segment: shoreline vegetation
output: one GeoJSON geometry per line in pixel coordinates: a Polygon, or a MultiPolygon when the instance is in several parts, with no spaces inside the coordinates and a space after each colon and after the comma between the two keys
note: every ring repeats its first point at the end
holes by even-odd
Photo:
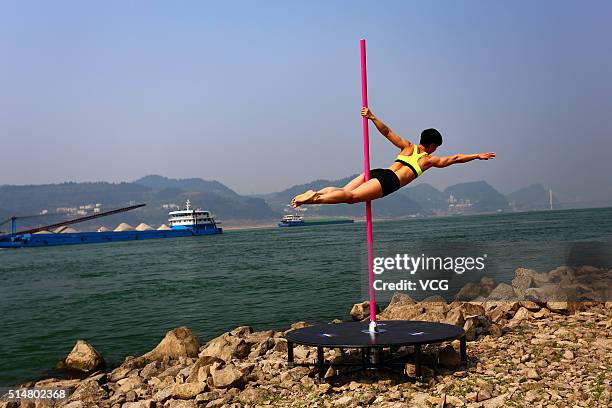
{"type": "MultiPolygon", "coordinates": [[[[469,366],[461,367],[458,340],[424,347],[423,381],[413,383],[405,376],[383,370],[349,373],[339,372],[330,366],[323,382],[317,383],[315,367],[287,368],[287,331],[310,325],[300,321],[283,331],[254,331],[250,326],[240,326],[215,338],[202,341],[185,326],[171,330],[154,349],[140,356],[128,356],[118,367],[105,367],[103,357],[86,341],[80,339],[62,362],[63,368],[81,373],[65,379],[50,378],[24,383],[20,387],[55,388],[69,389],[71,394],[67,400],[30,402],[0,401],[0,408],[59,406],[71,408],[99,407],[117,408],[280,407],[470,407],[477,408],[516,407],[608,407],[612,402],[612,304],[609,300],[611,269],[561,266],[545,274],[522,268],[517,269],[511,284],[495,282],[488,277],[464,286],[451,304],[438,296],[417,302],[403,294],[395,294],[388,306],[377,315],[379,320],[425,320],[457,325],[465,329],[468,348],[469,366]]],[[[356,349],[332,349],[325,352],[325,359],[333,364],[360,359],[356,349]]],[[[295,363],[312,363],[316,357],[316,348],[302,346],[294,346],[295,363]]],[[[352,320],[367,320],[369,302],[354,304],[350,312],[352,320]]],[[[414,375],[414,365],[407,361],[405,368],[407,375],[414,375]]],[[[407,346],[400,351],[409,357],[414,350],[407,346]]]]}

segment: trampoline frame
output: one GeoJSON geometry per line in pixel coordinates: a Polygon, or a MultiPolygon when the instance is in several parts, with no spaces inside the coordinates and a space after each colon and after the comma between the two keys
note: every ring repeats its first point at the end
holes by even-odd
{"type": "MultiPolygon", "coordinates": [[[[402,367],[402,374],[407,376],[411,380],[422,381],[422,346],[429,344],[438,344],[448,341],[460,340],[460,348],[461,367],[466,368],[468,363],[467,346],[465,332],[462,328],[456,327],[462,331],[459,335],[447,337],[430,341],[417,341],[388,343],[376,345],[370,344],[325,344],[325,342],[318,343],[292,338],[292,334],[298,333],[302,329],[298,329],[288,332],[286,336],[287,342],[287,368],[291,369],[296,366],[317,367],[318,382],[322,381],[328,367],[356,367],[356,372],[371,369],[389,369],[397,372],[396,368],[402,367]],[[359,349],[361,353],[361,363],[334,363],[325,361],[324,348],[331,349],[340,349],[341,353],[345,349],[359,349]],[[302,345],[317,348],[317,357],[315,363],[295,363],[294,358],[294,345],[302,345]],[[410,361],[407,355],[393,357],[393,350],[402,347],[414,347],[415,377],[411,377],[405,371],[405,363],[410,361]],[[372,348],[377,352],[378,361],[372,362],[372,348]],[[385,349],[389,349],[390,358],[385,358],[385,349]],[[402,359],[400,363],[395,362],[402,359]]],[[[318,325],[316,326],[309,326],[303,329],[326,328],[330,325],[318,325]]],[[[396,322],[404,322],[425,323],[420,321],[392,321],[396,322]]],[[[431,322],[424,322],[431,324],[447,325],[441,323],[431,322]]],[[[354,324],[357,322],[337,323],[338,324],[354,324]]]]}

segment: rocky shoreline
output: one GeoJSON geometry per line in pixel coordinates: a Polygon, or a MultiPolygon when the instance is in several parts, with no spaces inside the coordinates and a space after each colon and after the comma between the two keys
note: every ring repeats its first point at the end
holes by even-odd
{"type": "MultiPolygon", "coordinates": [[[[251,327],[241,326],[203,344],[186,326],[169,331],[155,349],[139,357],[127,357],[120,366],[108,371],[98,369],[104,360],[92,346],[80,340],[63,362],[66,368],[85,372],[85,378],[63,380],[51,378],[20,385],[24,387],[71,389],[70,398],[60,401],[0,402],[0,408],[56,406],[61,407],[139,408],[298,407],[484,407],[610,407],[612,402],[612,302],[559,300],[549,301],[524,295],[528,292],[543,294],[537,283],[572,285],[567,279],[599,273],[594,269],[577,269],[562,267],[545,274],[518,268],[512,286],[483,279],[479,284],[465,287],[462,296],[469,292],[477,298],[471,301],[457,300],[449,304],[440,298],[429,298],[417,303],[407,296],[398,294],[379,315],[379,319],[427,320],[453,324],[463,327],[467,334],[469,362],[467,369],[460,367],[458,341],[424,347],[424,381],[411,383],[406,376],[382,370],[339,375],[333,368],[328,369],[325,382],[317,383],[314,368],[297,366],[288,370],[286,331],[254,331],[251,327]],[[496,296],[503,292],[506,297],[501,301],[496,296]]],[[[326,359],[332,363],[358,358],[352,350],[326,350],[326,359]]],[[[315,348],[296,346],[294,352],[296,362],[313,362],[316,356],[315,348]]],[[[369,304],[364,302],[353,306],[351,314],[356,321],[364,318],[369,304]]],[[[414,374],[414,365],[406,363],[407,374],[414,374]]],[[[293,325],[289,330],[305,326],[305,321],[293,325]]],[[[409,356],[413,350],[406,347],[403,351],[409,356]]]]}

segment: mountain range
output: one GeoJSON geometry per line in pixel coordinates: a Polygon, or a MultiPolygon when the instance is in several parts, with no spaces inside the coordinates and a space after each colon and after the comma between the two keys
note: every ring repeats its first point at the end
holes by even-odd
{"type": "MultiPolygon", "coordinates": [[[[57,222],[68,215],[57,215],[59,208],[77,209],[82,205],[100,203],[103,210],[125,206],[131,203],[148,203],[144,208],[92,221],[88,224],[91,228],[102,224],[110,226],[123,222],[135,224],[144,221],[155,226],[166,222],[168,210],[177,205],[182,207],[188,198],[195,206],[209,210],[226,225],[262,224],[275,222],[285,213],[293,211],[288,205],[292,197],[309,189],[317,190],[327,186],[343,186],[357,175],[337,180],[318,180],[290,187],[279,192],[255,195],[241,195],[219,181],[198,178],[174,179],[156,175],[148,175],[132,182],[113,183],[103,182],[65,183],[41,185],[0,185],[0,222],[11,216],[23,216],[48,212],[46,216],[39,218],[25,218],[19,221],[22,226],[57,222]]],[[[536,184],[520,189],[505,196],[485,181],[476,181],[452,185],[441,191],[426,183],[404,188],[393,194],[375,201],[373,207],[377,218],[397,218],[421,215],[467,214],[547,209],[550,205],[550,194],[543,186],[536,184]]],[[[363,217],[363,207],[359,205],[340,204],[306,206],[305,216],[332,217],[337,216],[363,217]]],[[[554,208],[561,208],[559,201],[553,194],[552,199],[554,208]]],[[[6,231],[6,226],[0,228],[6,231]]]]}

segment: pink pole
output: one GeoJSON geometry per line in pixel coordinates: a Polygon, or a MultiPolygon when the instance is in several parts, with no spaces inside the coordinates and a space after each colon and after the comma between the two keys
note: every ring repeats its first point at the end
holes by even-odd
{"type": "MultiPolygon", "coordinates": [[[[370,322],[376,322],[376,314],[375,293],[373,283],[374,279],[373,266],[373,245],[372,220],[371,201],[365,202],[366,214],[366,232],[368,256],[368,274],[369,286],[370,308],[370,322]]],[[[366,46],[365,39],[360,39],[361,63],[362,95],[362,107],[368,107],[367,88],[366,57],[366,46]]],[[[364,152],[364,173],[366,183],[370,178],[369,147],[369,137],[368,118],[362,117],[364,152]]]]}

